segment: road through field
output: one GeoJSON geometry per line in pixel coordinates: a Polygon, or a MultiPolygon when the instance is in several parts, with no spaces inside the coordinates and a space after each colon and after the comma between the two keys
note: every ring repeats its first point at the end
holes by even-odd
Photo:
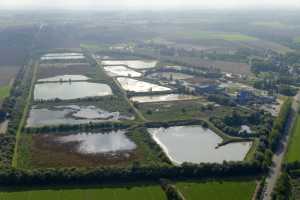
{"type": "MultiPolygon", "coordinates": [[[[295,120],[295,114],[292,114],[286,126],[285,131],[284,137],[283,137],[279,147],[275,153],[274,153],[272,161],[273,161],[273,165],[272,165],[268,176],[266,180],[266,185],[263,200],[271,200],[272,198],[272,193],[275,187],[277,181],[281,174],[282,164],[283,163],[285,154],[287,150],[289,138],[290,138],[290,134],[289,133],[292,127],[295,120]]],[[[294,113],[298,111],[298,109],[300,98],[300,90],[296,96],[295,96],[293,101],[292,108],[294,113]]]]}

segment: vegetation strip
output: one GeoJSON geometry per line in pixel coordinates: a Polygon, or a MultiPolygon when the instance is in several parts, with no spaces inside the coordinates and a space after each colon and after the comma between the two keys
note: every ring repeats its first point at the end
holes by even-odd
{"type": "Polygon", "coordinates": [[[26,118],[29,110],[30,105],[30,101],[32,97],[34,88],[34,84],[36,79],[36,75],[38,66],[38,63],[33,63],[33,67],[32,78],[30,87],[28,96],[26,100],[26,102],[19,125],[16,134],[16,140],[13,157],[12,164],[13,167],[17,167],[18,157],[18,150],[19,140],[21,136],[21,133],[24,127],[26,122],[26,118]]]}

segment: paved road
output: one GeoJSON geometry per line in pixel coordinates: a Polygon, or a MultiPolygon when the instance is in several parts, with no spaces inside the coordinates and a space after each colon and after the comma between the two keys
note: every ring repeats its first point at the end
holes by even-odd
{"type": "MultiPolygon", "coordinates": [[[[285,154],[287,150],[288,142],[290,136],[289,132],[290,128],[293,123],[294,119],[295,118],[293,114],[292,115],[289,120],[285,129],[285,133],[283,138],[278,149],[275,153],[272,160],[273,164],[269,172],[269,174],[266,180],[266,186],[264,195],[263,200],[271,200],[271,195],[276,184],[277,179],[278,179],[281,174],[282,164],[283,163],[285,154]]],[[[295,113],[296,111],[297,113],[298,105],[298,104],[300,100],[300,90],[296,96],[295,96],[292,107],[295,113]]]]}

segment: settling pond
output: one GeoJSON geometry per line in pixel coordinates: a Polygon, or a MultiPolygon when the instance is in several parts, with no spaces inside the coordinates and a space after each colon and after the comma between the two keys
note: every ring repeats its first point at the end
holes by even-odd
{"type": "Polygon", "coordinates": [[[57,125],[66,124],[72,125],[77,124],[84,124],[92,122],[96,123],[101,122],[111,121],[126,120],[133,120],[135,117],[124,116],[117,112],[109,112],[105,110],[98,108],[94,106],[86,106],[68,105],[63,106],[55,106],[50,109],[44,108],[38,108],[34,106],[30,110],[28,119],[27,120],[27,127],[37,127],[57,125]]]}
{"type": "Polygon", "coordinates": [[[196,97],[191,95],[175,94],[165,94],[167,95],[162,95],[144,96],[140,96],[132,97],[131,100],[132,101],[141,103],[154,102],[174,101],[185,100],[190,100],[198,98],[196,97]]]}
{"type": "Polygon", "coordinates": [[[171,89],[169,88],[154,84],[147,82],[141,81],[134,79],[124,77],[121,77],[117,78],[118,81],[121,85],[124,90],[128,91],[139,92],[162,91],[170,91],[171,89]]]}
{"type": "Polygon", "coordinates": [[[52,82],[69,81],[85,81],[90,79],[86,76],[82,75],[58,75],[60,76],[55,76],[47,78],[40,79],[39,78],[37,82],[52,82]]]}
{"type": "Polygon", "coordinates": [[[173,163],[182,164],[183,162],[200,163],[221,163],[224,161],[242,161],[251,147],[252,142],[247,142],[231,143],[227,145],[216,148],[218,144],[222,142],[222,138],[210,130],[204,128],[200,126],[176,126],[178,127],[162,128],[152,128],[148,130],[152,137],[161,147],[173,163]]]}
{"type": "Polygon", "coordinates": [[[142,73],[135,71],[124,66],[108,66],[104,67],[104,69],[107,73],[108,75],[113,77],[118,76],[122,76],[137,77],[141,77],[142,75],[142,73]]]}
{"type": "Polygon", "coordinates": [[[113,152],[124,151],[130,151],[136,149],[137,145],[126,136],[124,131],[110,131],[112,132],[104,133],[84,133],[74,134],[62,136],[57,136],[55,139],[56,142],[61,143],[67,144],[68,143],[75,143],[75,149],[78,153],[87,154],[109,153],[113,152]]]}
{"type": "Polygon", "coordinates": [[[154,68],[156,66],[157,62],[158,61],[150,60],[104,60],[100,63],[105,66],[106,65],[124,65],[134,69],[145,69],[154,68]]]}
{"type": "Polygon", "coordinates": [[[43,83],[37,84],[35,85],[34,94],[34,100],[51,100],[55,99],[68,100],[74,99],[91,97],[102,96],[112,95],[112,91],[110,87],[108,85],[99,83],[85,82],[51,82],[47,83],[43,83]]]}
{"type": "Polygon", "coordinates": [[[42,59],[40,60],[67,60],[71,59],[69,60],[79,59],[83,59],[86,57],[81,53],[48,53],[50,54],[46,54],[40,58],[42,59]]]}

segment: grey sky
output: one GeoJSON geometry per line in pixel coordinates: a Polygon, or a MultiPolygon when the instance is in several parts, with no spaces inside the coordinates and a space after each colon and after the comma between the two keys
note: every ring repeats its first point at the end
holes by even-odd
{"type": "Polygon", "coordinates": [[[177,8],[186,7],[197,8],[230,8],[243,7],[247,8],[256,7],[290,7],[294,8],[296,7],[300,7],[300,0],[0,0],[0,8],[42,8],[40,7],[49,8],[69,8],[86,9],[91,8],[96,9],[107,8],[151,8],[166,8],[170,7],[177,8]]]}

